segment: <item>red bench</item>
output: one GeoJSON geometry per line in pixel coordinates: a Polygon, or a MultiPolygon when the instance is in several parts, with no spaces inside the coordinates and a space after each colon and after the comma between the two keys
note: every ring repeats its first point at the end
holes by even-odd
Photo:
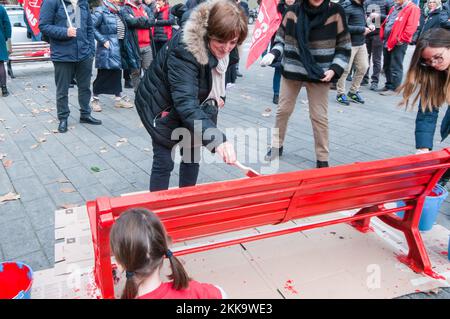
{"type": "Polygon", "coordinates": [[[398,257],[413,270],[437,278],[442,278],[433,272],[428,256],[418,229],[418,225],[424,201],[446,169],[450,167],[450,148],[426,154],[353,164],[329,168],[298,171],[202,185],[185,188],[113,198],[102,197],[87,203],[93,238],[95,254],[95,280],[104,298],[114,298],[111,258],[110,254],[109,235],[111,227],[122,212],[133,207],[144,207],[158,214],[174,242],[179,242],[195,238],[260,226],[281,223],[294,219],[327,214],[332,212],[361,208],[354,216],[257,234],[176,250],[175,255],[187,254],[334,224],[341,223],[350,223],[359,230],[365,232],[370,231],[370,218],[377,217],[390,226],[403,232],[406,237],[409,248],[408,256],[398,257]],[[401,200],[405,201],[406,207],[387,209],[383,204],[401,200]],[[393,213],[405,210],[403,220],[393,213]]]}

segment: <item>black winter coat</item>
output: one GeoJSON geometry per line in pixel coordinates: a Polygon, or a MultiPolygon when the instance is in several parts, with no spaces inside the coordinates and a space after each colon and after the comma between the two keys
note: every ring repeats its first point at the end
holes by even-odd
{"type": "MultiPolygon", "coordinates": [[[[208,15],[204,12],[210,9],[210,3],[203,3],[193,10],[182,32],[176,32],[173,37],[168,43],[158,54],[147,71],[138,88],[135,100],[136,107],[142,122],[154,141],[170,149],[179,142],[180,138],[176,136],[172,138],[175,129],[186,128],[195,134],[210,151],[214,151],[215,147],[226,141],[225,135],[217,128],[214,120],[202,110],[200,105],[208,96],[212,88],[212,69],[217,66],[218,61],[209,51],[206,41],[206,24],[204,20],[208,15]],[[207,136],[203,134],[209,129],[207,136]],[[201,127],[198,127],[197,123],[201,123],[201,127]],[[194,124],[197,125],[194,132],[194,124]]],[[[230,54],[230,65],[238,62],[238,55],[236,47],[230,54]]]]}
{"type": "MultiPolygon", "coordinates": [[[[164,27],[176,25],[177,23],[175,16],[170,12],[170,9],[167,9],[169,13],[168,15],[168,19],[164,19],[163,13],[162,11],[158,12],[155,12],[155,24],[154,29],[153,40],[156,42],[162,42],[164,43],[171,39],[169,39],[164,27]]],[[[173,29],[172,32],[174,31],[173,29]]]]}
{"type": "Polygon", "coordinates": [[[433,11],[429,13],[427,17],[424,16],[421,20],[421,22],[423,21],[423,24],[421,23],[420,30],[420,35],[429,30],[433,28],[439,28],[440,26],[440,21],[442,8],[433,11]]]}
{"type": "Polygon", "coordinates": [[[365,37],[364,33],[366,28],[366,15],[365,10],[363,4],[360,4],[353,0],[345,1],[342,5],[345,11],[348,28],[351,38],[352,46],[360,46],[365,44],[365,37]]]}
{"type": "Polygon", "coordinates": [[[450,29],[450,0],[448,0],[443,6],[441,13],[440,20],[440,24],[441,28],[450,29]]]}
{"type": "Polygon", "coordinates": [[[140,55],[139,54],[140,50],[139,46],[137,33],[137,29],[149,29],[154,26],[154,16],[152,11],[146,6],[144,6],[145,10],[147,14],[148,18],[140,17],[135,17],[132,8],[128,5],[124,5],[121,10],[122,15],[125,20],[127,26],[128,34],[126,41],[126,45],[134,52],[139,56],[139,60],[136,61],[136,65],[130,65],[129,69],[134,68],[140,68],[140,55]]]}

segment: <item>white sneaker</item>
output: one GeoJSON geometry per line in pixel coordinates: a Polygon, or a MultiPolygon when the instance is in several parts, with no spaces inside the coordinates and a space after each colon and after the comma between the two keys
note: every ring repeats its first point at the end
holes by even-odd
{"type": "Polygon", "coordinates": [[[115,100],[115,102],[114,106],[117,108],[133,108],[134,106],[134,104],[132,102],[125,98],[121,98],[120,100],[115,100]]]}
{"type": "Polygon", "coordinates": [[[92,111],[97,112],[101,112],[102,110],[99,99],[93,99],[91,103],[92,111]]]}

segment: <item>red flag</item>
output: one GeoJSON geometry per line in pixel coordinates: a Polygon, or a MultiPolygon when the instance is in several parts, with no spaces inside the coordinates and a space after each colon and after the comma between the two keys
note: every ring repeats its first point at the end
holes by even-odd
{"type": "Polygon", "coordinates": [[[38,25],[39,25],[39,17],[40,9],[42,2],[42,0],[24,0],[24,9],[27,20],[34,34],[34,35],[38,35],[40,32],[38,25]]]}
{"type": "Polygon", "coordinates": [[[277,30],[281,23],[281,14],[277,10],[278,0],[262,0],[257,19],[255,23],[254,32],[253,30],[252,40],[247,60],[246,67],[248,69],[250,65],[254,63],[261,55],[267,48],[270,41],[273,35],[277,30]]]}

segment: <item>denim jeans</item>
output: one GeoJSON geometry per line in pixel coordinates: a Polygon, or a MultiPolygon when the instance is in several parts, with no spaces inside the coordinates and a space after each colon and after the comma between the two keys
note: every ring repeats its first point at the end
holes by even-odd
{"type": "Polygon", "coordinates": [[[274,95],[279,95],[281,82],[281,67],[274,67],[273,84],[273,91],[274,95]]]}
{"type": "MultiPolygon", "coordinates": [[[[377,83],[377,85],[379,81],[379,77],[381,70],[381,61],[383,50],[383,44],[380,38],[378,33],[374,35],[366,36],[366,43],[368,52],[369,60],[372,58],[372,66],[373,66],[371,79],[373,83],[377,83]]],[[[369,68],[364,76],[364,80],[368,82],[369,80],[369,68]]]]}
{"type": "Polygon", "coordinates": [[[385,87],[391,90],[396,90],[400,85],[402,81],[403,75],[403,61],[407,50],[408,44],[402,44],[395,46],[390,52],[385,47],[383,52],[384,56],[384,66],[383,66],[385,73],[386,78],[386,82],[385,87]]]}
{"type": "MultiPolygon", "coordinates": [[[[169,186],[169,182],[171,173],[174,167],[174,161],[172,157],[172,149],[166,147],[153,141],[152,143],[153,147],[153,162],[150,180],[150,191],[168,190],[169,186]]],[[[179,172],[179,187],[193,186],[196,184],[199,171],[199,162],[201,146],[187,149],[181,148],[180,152],[182,159],[179,172]]]]}

